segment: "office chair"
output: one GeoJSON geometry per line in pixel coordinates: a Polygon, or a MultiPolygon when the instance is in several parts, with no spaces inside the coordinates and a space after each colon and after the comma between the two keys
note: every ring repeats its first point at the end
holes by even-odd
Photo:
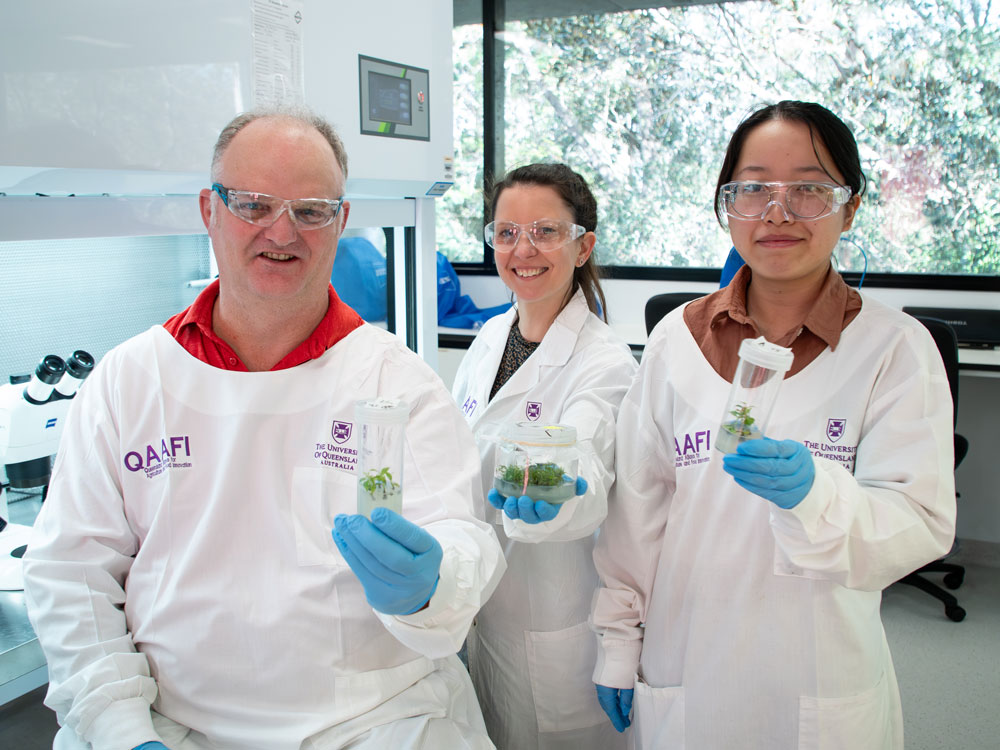
{"type": "MultiPolygon", "coordinates": [[[[957,598],[923,576],[929,573],[944,573],[943,584],[949,589],[954,590],[960,587],[964,579],[965,571],[964,566],[945,561],[957,548],[957,542],[944,557],[927,564],[899,580],[898,583],[914,586],[940,600],[944,605],[946,616],[956,622],[962,621],[967,613],[958,603],[957,598]]],[[[955,420],[957,424],[958,391],[959,377],[958,344],[955,332],[951,325],[942,320],[930,317],[914,316],[929,330],[941,354],[948,378],[955,410],[955,420]]],[[[955,469],[959,465],[966,455],[969,446],[968,439],[955,432],[954,437],[955,469]]]]}
{"type": "Polygon", "coordinates": [[[648,299],[644,311],[647,337],[658,322],[668,313],[675,308],[689,301],[705,296],[705,292],[672,292],[658,294],[648,299]]]}

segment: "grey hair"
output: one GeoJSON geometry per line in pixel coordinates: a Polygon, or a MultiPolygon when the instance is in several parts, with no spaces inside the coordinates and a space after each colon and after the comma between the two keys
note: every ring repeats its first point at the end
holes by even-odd
{"type": "Polygon", "coordinates": [[[221,131],[214,147],[211,168],[211,176],[213,181],[217,180],[220,160],[223,154],[237,134],[245,127],[256,120],[269,118],[291,120],[313,128],[318,131],[331,146],[344,178],[346,180],[348,172],[348,161],[343,142],[331,124],[323,118],[306,108],[298,107],[280,107],[282,108],[258,109],[242,113],[233,118],[221,131]]]}

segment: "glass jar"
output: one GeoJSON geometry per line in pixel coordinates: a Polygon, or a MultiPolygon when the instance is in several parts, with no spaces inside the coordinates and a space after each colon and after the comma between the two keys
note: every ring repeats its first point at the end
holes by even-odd
{"type": "Polygon", "coordinates": [[[563,503],[575,496],[579,457],[576,447],[576,428],[565,425],[541,425],[530,422],[521,422],[510,426],[506,429],[497,446],[494,476],[494,488],[505,497],[526,495],[535,500],[541,500],[555,504],[563,503]]]}
{"type": "Polygon", "coordinates": [[[739,444],[746,441],[763,437],[782,382],[793,361],[792,350],[769,342],[762,336],[755,339],[744,339],[739,349],[739,360],[720,427],[715,440],[715,448],[724,453],[735,453],[739,444]]]}
{"type": "Polygon", "coordinates": [[[382,398],[358,401],[355,405],[355,420],[360,432],[358,447],[357,513],[370,518],[371,511],[376,507],[383,506],[401,514],[405,432],[410,406],[405,402],[382,398]]]}

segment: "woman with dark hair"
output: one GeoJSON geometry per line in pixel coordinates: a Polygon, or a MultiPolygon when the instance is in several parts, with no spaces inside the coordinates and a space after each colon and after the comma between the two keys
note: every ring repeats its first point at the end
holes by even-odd
{"type": "Polygon", "coordinates": [[[638,376],[622,404],[618,422],[617,481],[594,557],[603,585],[594,601],[593,623],[601,638],[595,681],[611,722],[624,727],[634,706],[633,738],[637,748],[776,750],[828,747],[881,750],[902,748],[902,713],[892,662],[879,614],[882,589],[951,548],[955,518],[951,400],[946,374],[931,336],[918,321],[849,288],[830,263],[839,235],[851,227],[866,187],[851,129],[818,103],[782,102],[753,113],[732,135],[716,189],[716,212],[746,264],[727,287],[667,314],[649,336],[638,376]],[[794,354],[764,436],[740,443],[735,453],[720,453],[718,432],[743,341],[762,337],[794,354]]]}
{"type": "Polygon", "coordinates": [[[507,573],[479,615],[468,640],[469,665],[490,734],[499,748],[523,750],[606,750],[624,747],[623,740],[603,719],[591,679],[597,643],[586,622],[597,579],[592,558],[595,533],[607,513],[607,494],[614,478],[615,417],[637,365],[628,347],[604,322],[607,309],[594,256],[598,208],[586,180],[563,164],[533,164],[510,171],[492,190],[488,202],[492,219],[485,227],[486,242],[493,246],[498,273],[517,301],[513,310],[487,321],[459,367],[452,393],[477,437],[482,461],[483,486],[491,505],[490,515],[507,557],[507,573]],[[526,495],[504,497],[492,489],[496,441],[505,428],[520,421],[543,425],[564,424],[575,427],[580,454],[578,495],[559,505],[526,495]]]}

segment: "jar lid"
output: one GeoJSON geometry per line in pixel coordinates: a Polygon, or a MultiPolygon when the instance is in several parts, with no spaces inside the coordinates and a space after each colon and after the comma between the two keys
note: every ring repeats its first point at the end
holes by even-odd
{"type": "Polygon", "coordinates": [[[552,446],[575,446],[577,436],[575,427],[561,424],[548,425],[531,422],[519,422],[507,427],[503,439],[507,441],[523,445],[552,446]]]}
{"type": "Polygon", "coordinates": [[[407,402],[381,397],[370,399],[355,401],[355,419],[360,423],[393,425],[391,424],[405,424],[408,418],[410,406],[407,402]]]}
{"type": "Polygon", "coordinates": [[[743,339],[739,351],[740,359],[762,367],[783,373],[789,370],[793,362],[794,356],[792,350],[769,342],[762,336],[755,339],[743,339]]]}

